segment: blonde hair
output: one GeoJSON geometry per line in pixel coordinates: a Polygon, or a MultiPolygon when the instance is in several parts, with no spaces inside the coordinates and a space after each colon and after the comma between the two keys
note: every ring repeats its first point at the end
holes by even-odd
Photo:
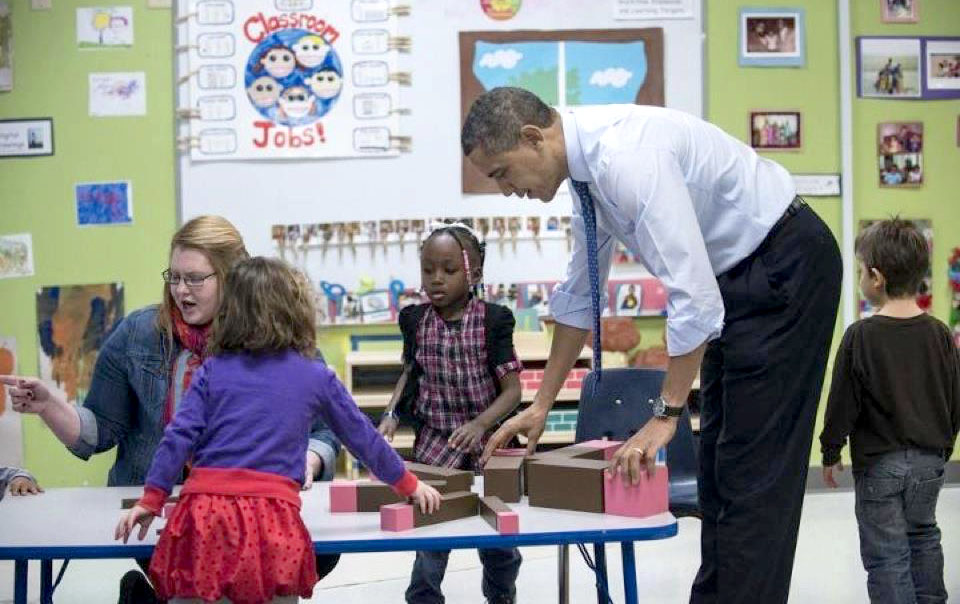
{"type": "MultiPolygon", "coordinates": [[[[177,248],[197,250],[208,259],[214,270],[218,281],[221,303],[224,295],[223,285],[230,270],[236,263],[249,257],[241,235],[234,225],[222,216],[204,215],[188,220],[173,236],[170,246],[170,257],[177,248]]],[[[176,305],[169,285],[164,284],[162,300],[156,319],[156,324],[165,341],[168,354],[172,355],[174,338],[171,314],[176,305]]]]}
{"type": "Polygon", "coordinates": [[[279,352],[291,347],[307,358],[315,356],[315,309],[312,289],[305,275],[281,260],[259,256],[238,262],[227,276],[219,319],[214,328],[208,347],[209,354],[214,355],[226,351],[279,352]]]}

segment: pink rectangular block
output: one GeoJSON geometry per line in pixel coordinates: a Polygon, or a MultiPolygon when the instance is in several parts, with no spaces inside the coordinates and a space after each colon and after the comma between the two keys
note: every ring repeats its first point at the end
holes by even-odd
{"type": "Polygon", "coordinates": [[[538,379],[542,379],[544,376],[544,371],[540,370],[536,370],[532,373],[534,373],[534,377],[538,379]]]}
{"type": "Polygon", "coordinates": [[[598,439],[596,440],[592,440],[579,443],[579,445],[603,450],[603,460],[610,460],[618,449],[622,446],[623,442],[622,441],[602,440],[598,439]]]}
{"type": "Polygon", "coordinates": [[[402,503],[381,506],[380,512],[381,530],[395,532],[410,530],[414,528],[414,510],[413,505],[402,503]]]}
{"type": "Polygon", "coordinates": [[[330,485],[329,489],[330,499],[330,511],[333,513],[338,513],[357,512],[357,506],[358,498],[356,481],[340,480],[334,480],[330,485]]]}
{"type": "Polygon", "coordinates": [[[497,449],[493,452],[493,456],[521,457],[526,455],[526,448],[501,448],[497,449]]]}
{"type": "Polygon", "coordinates": [[[500,534],[515,534],[519,533],[519,515],[513,511],[508,512],[497,512],[497,529],[500,534]]]}
{"type": "Polygon", "coordinates": [[[658,465],[653,476],[641,472],[640,482],[635,485],[631,485],[626,474],[618,474],[612,477],[604,473],[604,511],[609,514],[621,516],[645,517],[654,515],[668,511],[668,497],[669,493],[668,470],[666,466],[658,465]]]}
{"type": "Polygon", "coordinates": [[[570,380],[565,384],[565,388],[574,389],[582,388],[582,379],[575,379],[574,380],[570,380]]]}
{"type": "Polygon", "coordinates": [[[532,380],[527,382],[526,387],[527,389],[532,390],[536,390],[540,388],[542,381],[539,379],[535,380],[532,380]]]}

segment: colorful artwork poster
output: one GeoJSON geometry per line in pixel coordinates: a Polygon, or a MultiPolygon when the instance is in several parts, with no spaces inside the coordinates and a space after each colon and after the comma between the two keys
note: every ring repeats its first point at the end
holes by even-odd
{"type": "MultiPolygon", "coordinates": [[[[930,312],[932,308],[932,269],[929,268],[921,284],[916,300],[919,307],[926,312],[930,312]]],[[[924,236],[930,249],[930,257],[933,258],[933,232],[931,220],[927,219],[909,219],[924,236]]],[[[858,287],[858,303],[859,315],[861,319],[872,316],[877,310],[869,301],[865,299],[858,287]]],[[[860,232],[862,232],[877,220],[860,220],[860,232]]],[[[862,269],[858,262],[858,271],[862,269]]]]}
{"type": "Polygon", "coordinates": [[[397,17],[386,2],[363,0],[351,2],[286,2],[277,4],[269,0],[241,0],[212,2],[192,0],[187,25],[190,105],[194,115],[190,121],[191,156],[193,160],[232,160],[390,156],[398,154],[399,118],[397,108],[400,82],[409,80],[397,71],[397,51],[403,45],[397,35],[397,17]]]}
{"type": "Polygon", "coordinates": [[[0,279],[32,276],[34,272],[34,266],[32,248],[32,235],[27,233],[0,236],[0,279]]]}
{"type": "MultiPolygon", "coordinates": [[[[0,466],[8,466],[21,467],[22,457],[21,415],[13,411],[4,385],[0,385],[0,466]]],[[[17,373],[17,354],[16,339],[8,336],[0,336],[0,375],[11,375],[17,373]]]]}
{"type": "Polygon", "coordinates": [[[132,193],[131,183],[127,180],[118,182],[84,183],[75,185],[75,200],[78,226],[100,225],[132,224],[133,220],[132,193]]]}
{"type": "MultiPolygon", "coordinates": [[[[464,32],[460,34],[461,108],[463,120],[473,101],[484,92],[500,86],[515,86],[531,91],[549,105],[558,108],[620,103],[637,103],[664,106],[663,51],[663,32],[658,28],[578,31],[464,32]]],[[[495,193],[499,191],[495,183],[463,160],[463,193],[495,193]]]]}
{"type": "Polygon", "coordinates": [[[89,389],[96,358],[104,342],[124,317],[124,302],[123,287],[121,283],[54,286],[41,288],[36,295],[40,378],[51,381],[64,390],[69,401],[77,403],[82,401],[89,389]]]}
{"type": "Polygon", "coordinates": [[[132,47],[134,39],[134,31],[133,10],[132,6],[113,6],[111,7],[85,7],[76,9],[76,31],[78,47],[82,49],[97,49],[115,47],[132,47]]]}

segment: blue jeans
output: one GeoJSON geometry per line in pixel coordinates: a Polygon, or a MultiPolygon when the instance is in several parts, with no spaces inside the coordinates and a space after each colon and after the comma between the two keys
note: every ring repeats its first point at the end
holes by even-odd
{"type": "MultiPolygon", "coordinates": [[[[513,604],[516,593],[515,585],[522,559],[520,552],[515,547],[505,549],[479,549],[478,553],[483,566],[482,592],[488,602],[499,604],[513,604]]],[[[417,551],[410,584],[406,592],[406,601],[410,604],[443,604],[445,600],[441,588],[450,552],[446,551],[417,551]]]]}
{"type": "Polygon", "coordinates": [[[856,502],[855,507],[859,528],[862,561],[868,574],[867,588],[871,602],[875,604],[929,604],[946,602],[941,534],[936,522],[935,512],[939,493],[944,482],[944,457],[942,453],[917,449],[908,449],[885,454],[867,468],[854,472],[856,502]]]}

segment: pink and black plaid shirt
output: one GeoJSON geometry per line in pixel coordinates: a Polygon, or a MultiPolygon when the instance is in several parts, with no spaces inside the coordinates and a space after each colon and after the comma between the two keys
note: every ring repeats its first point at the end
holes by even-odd
{"type": "Polygon", "coordinates": [[[476,469],[482,449],[490,434],[485,435],[481,444],[472,452],[460,452],[447,447],[447,441],[454,430],[472,420],[488,408],[497,396],[497,380],[512,371],[520,371],[523,367],[512,348],[510,358],[495,366],[496,379],[489,369],[485,321],[486,305],[481,301],[471,297],[461,321],[454,323],[445,322],[432,306],[427,309],[416,330],[417,347],[415,358],[422,370],[418,385],[419,392],[414,411],[423,424],[416,437],[414,454],[416,461],[433,465],[464,469],[476,469]]]}

